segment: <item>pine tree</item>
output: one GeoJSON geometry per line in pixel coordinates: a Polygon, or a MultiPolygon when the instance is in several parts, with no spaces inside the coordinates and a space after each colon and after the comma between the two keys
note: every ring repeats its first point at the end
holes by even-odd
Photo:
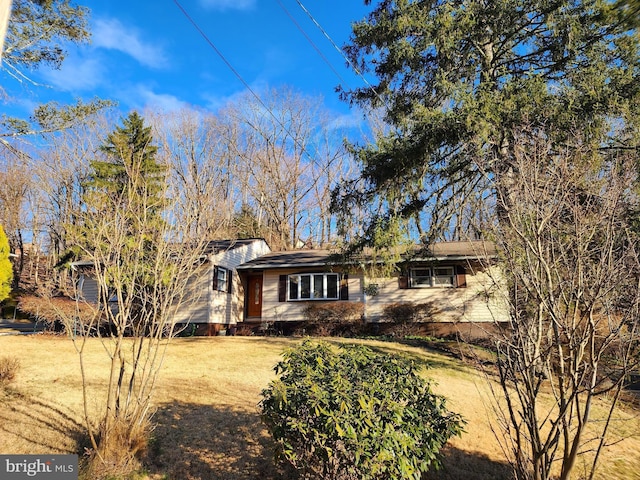
{"type": "Polygon", "coordinates": [[[146,302],[149,296],[147,290],[156,288],[167,279],[161,277],[166,273],[156,270],[157,244],[165,229],[162,212],[166,203],[164,183],[166,168],[156,161],[157,148],[154,144],[150,127],[145,127],[142,117],[134,112],[123,120],[123,124],[108,135],[100,150],[105,154],[105,158],[91,162],[93,172],[86,186],[85,202],[88,210],[83,217],[83,223],[78,230],[78,243],[85,256],[92,258],[106,270],[103,299],[110,298],[114,289],[119,289],[134,306],[131,310],[134,317],[141,315],[148,306],[146,302]],[[108,269],[116,269],[120,278],[126,281],[119,287],[114,285],[115,274],[110,274],[108,269]],[[104,227],[104,217],[112,220],[108,228],[104,227]]]}
{"type": "Polygon", "coordinates": [[[146,207],[157,211],[161,208],[162,200],[159,196],[165,171],[165,167],[159,164],[156,160],[157,147],[152,143],[151,127],[145,127],[143,118],[135,111],[123,120],[123,125],[108,135],[104,144],[99,149],[105,154],[106,159],[91,162],[93,173],[87,186],[92,190],[100,192],[110,197],[113,202],[121,202],[132,208],[136,201],[145,203],[146,207]]]}
{"type": "Polygon", "coordinates": [[[553,126],[555,146],[571,146],[571,131],[580,128],[585,142],[612,150],[635,146],[640,80],[638,66],[640,44],[637,32],[622,20],[613,2],[605,0],[578,2],[567,0],[445,1],[365,0],[375,5],[367,19],[354,23],[352,37],[345,50],[352,64],[372,80],[370,86],[340,92],[343,98],[368,110],[381,108],[390,129],[372,145],[352,146],[362,165],[360,178],[335,192],[334,210],[347,220],[354,206],[377,204],[383,213],[373,218],[362,236],[372,239],[379,225],[394,225],[393,218],[415,218],[417,224],[447,230],[455,213],[446,207],[495,190],[497,180],[514,172],[514,137],[525,128],[553,126]]]}

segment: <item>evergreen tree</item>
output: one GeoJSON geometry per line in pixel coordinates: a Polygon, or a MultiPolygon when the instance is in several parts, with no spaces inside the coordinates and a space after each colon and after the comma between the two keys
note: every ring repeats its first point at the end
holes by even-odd
{"type": "Polygon", "coordinates": [[[82,43],[89,41],[90,34],[87,28],[89,9],[83,6],[79,6],[68,0],[44,0],[40,1],[26,0],[12,0],[11,15],[7,30],[6,41],[2,61],[2,68],[6,70],[21,81],[27,76],[19,68],[34,70],[46,64],[58,69],[67,55],[64,48],[69,42],[82,43]]]}
{"type": "Polygon", "coordinates": [[[9,297],[13,278],[13,268],[9,256],[10,252],[8,240],[1,225],[0,228],[0,302],[9,297]]]}
{"type": "Polygon", "coordinates": [[[360,177],[335,191],[333,207],[346,223],[354,206],[377,204],[382,208],[362,232],[364,240],[375,238],[380,226],[395,225],[395,218],[414,218],[420,227],[429,219],[432,227],[448,228],[452,213],[447,207],[495,189],[495,180],[513,173],[514,135],[526,127],[553,125],[554,144],[571,146],[570,132],[579,127],[587,144],[608,149],[635,147],[639,87],[638,66],[639,38],[610,1],[505,0],[488,2],[483,0],[445,1],[382,0],[375,5],[367,19],[354,23],[350,44],[344,48],[352,65],[377,79],[371,86],[340,92],[343,98],[366,109],[383,109],[390,129],[375,144],[351,147],[362,165],[360,177]]]}
{"type": "Polygon", "coordinates": [[[105,154],[106,159],[91,162],[93,173],[87,185],[92,190],[101,192],[110,197],[112,201],[130,203],[144,199],[145,204],[151,203],[156,212],[162,205],[162,201],[159,197],[166,168],[156,161],[157,148],[152,142],[151,127],[145,127],[143,118],[135,111],[123,120],[123,125],[108,135],[104,144],[99,149],[105,154]]]}
{"type": "Polygon", "coordinates": [[[254,238],[263,236],[263,230],[253,208],[245,203],[241,206],[240,210],[235,213],[232,221],[232,225],[236,236],[241,239],[244,238],[254,238]]]}
{"type": "MultiPolygon", "coordinates": [[[[628,211],[637,211],[640,36],[625,14],[632,11],[635,0],[621,1],[629,7],[616,11],[616,2],[605,0],[574,1],[570,0],[379,0],[366,20],[354,24],[351,44],[345,48],[352,64],[377,79],[371,87],[342,92],[343,98],[369,109],[382,109],[390,129],[373,144],[351,147],[362,164],[361,177],[335,190],[333,207],[346,223],[352,208],[372,205],[378,209],[361,232],[361,243],[379,243],[388,231],[403,231],[405,219],[414,218],[417,226],[429,225],[432,235],[441,235],[477,199],[485,206],[483,221],[474,223],[499,246],[500,276],[486,291],[504,292],[509,307],[510,328],[501,328],[495,339],[504,394],[497,403],[509,406],[502,425],[513,447],[512,463],[516,478],[550,479],[552,464],[559,463],[560,479],[568,480],[585,445],[593,398],[605,392],[612,398],[613,412],[627,365],[636,365],[638,291],[637,284],[637,237],[629,224],[628,211]],[[554,408],[541,412],[542,391],[553,392],[554,408]],[[619,351],[603,353],[615,344],[619,351]]],[[[598,445],[588,477],[592,479],[601,449],[606,445],[606,426],[597,437],[598,445]]]]}
{"type": "Polygon", "coordinates": [[[108,135],[100,150],[105,154],[105,158],[91,162],[93,172],[86,186],[85,201],[88,209],[79,232],[78,246],[90,257],[98,260],[106,270],[104,286],[106,291],[100,293],[104,300],[112,296],[111,290],[119,290],[135,307],[130,310],[134,317],[141,315],[146,308],[158,308],[147,305],[148,289],[156,289],[166,281],[165,272],[156,270],[157,242],[165,230],[162,215],[163,208],[166,203],[164,183],[166,168],[156,161],[157,148],[153,143],[151,128],[144,126],[143,118],[134,112],[123,120],[123,124],[108,135]],[[114,285],[110,278],[115,278],[116,274],[110,274],[108,269],[117,269],[119,277],[127,280],[120,285],[114,285]],[[113,219],[108,229],[104,227],[104,217],[113,219]],[[123,245],[112,245],[119,238],[127,238],[123,245]],[[136,257],[135,265],[130,261],[136,257]]]}

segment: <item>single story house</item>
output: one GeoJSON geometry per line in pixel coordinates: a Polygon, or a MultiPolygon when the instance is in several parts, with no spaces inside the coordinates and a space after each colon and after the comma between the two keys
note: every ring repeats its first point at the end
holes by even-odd
{"type": "MultiPolygon", "coordinates": [[[[187,296],[173,320],[188,331],[199,335],[214,335],[242,324],[248,328],[262,328],[266,325],[291,325],[305,320],[305,307],[333,302],[356,303],[365,323],[381,323],[389,320],[387,312],[390,305],[433,305],[429,320],[444,329],[435,333],[451,333],[445,326],[489,324],[506,320],[508,312],[496,287],[494,267],[488,266],[496,253],[493,245],[480,241],[435,243],[427,250],[416,250],[399,258],[390,276],[371,276],[373,259],[363,255],[356,261],[340,262],[333,251],[308,249],[272,252],[264,239],[211,240],[205,249],[202,265],[189,283],[187,296]]],[[[82,298],[87,301],[97,301],[97,290],[88,262],[77,262],[75,267],[80,273],[79,285],[82,298]]]]}
{"type": "Polygon", "coordinates": [[[435,306],[432,321],[450,325],[462,322],[487,324],[507,319],[507,310],[495,291],[491,268],[486,266],[495,253],[494,246],[481,241],[435,243],[426,251],[417,250],[409,255],[405,255],[396,265],[396,274],[386,277],[368,278],[367,258],[363,256],[360,262],[340,263],[330,250],[300,250],[268,253],[237,266],[237,270],[245,287],[245,322],[252,324],[265,323],[296,322],[304,320],[304,309],[313,302],[360,302],[363,306],[363,317],[366,322],[385,322],[385,307],[394,304],[419,304],[428,302],[435,306]]]}

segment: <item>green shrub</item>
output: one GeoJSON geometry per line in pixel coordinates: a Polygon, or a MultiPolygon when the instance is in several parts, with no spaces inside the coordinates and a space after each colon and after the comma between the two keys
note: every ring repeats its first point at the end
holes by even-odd
{"type": "Polygon", "coordinates": [[[13,381],[16,377],[20,367],[20,363],[18,359],[14,357],[6,356],[0,358],[0,387],[4,387],[13,381]]]}
{"type": "Polygon", "coordinates": [[[318,343],[307,340],[299,347],[287,351],[274,369],[280,376],[262,392],[263,398],[260,404],[263,420],[278,445],[278,457],[288,462],[306,478],[339,480],[354,479],[419,479],[428,467],[439,467],[438,452],[451,436],[461,434],[463,422],[460,416],[446,410],[444,398],[431,392],[428,383],[418,375],[415,363],[395,356],[377,353],[364,346],[346,345],[334,348],[325,343],[318,343]]]}
{"type": "Polygon", "coordinates": [[[420,303],[418,304],[406,302],[399,302],[386,305],[383,309],[383,317],[385,320],[397,323],[407,323],[422,322],[432,320],[437,313],[437,307],[431,302],[420,303]]]}

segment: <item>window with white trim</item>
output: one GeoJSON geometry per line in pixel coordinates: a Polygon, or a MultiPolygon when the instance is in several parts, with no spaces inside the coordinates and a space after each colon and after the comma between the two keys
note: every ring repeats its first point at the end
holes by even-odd
{"type": "Polygon", "coordinates": [[[454,280],[454,268],[450,266],[448,267],[433,267],[433,285],[437,287],[452,287],[455,285],[454,280]]]}
{"type": "Polygon", "coordinates": [[[410,288],[416,288],[445,287],[455,287],[455,268],[452,266],[439,266],[437,267],[418,267],[410,269],[410,288]]]}
{"type": "Polygon", "coordinates": [[[426,288],[432,286],[432,279],[431,268],[423,267],[421,268],[414,268],[410,269],[410,288],[426,288]]]}
{"type": "Polygon", "coordinates": [[[217,291],[224,292],[229,292],[229,271],[227,268],[216,266],[214,270],[213,289],[217,291]]]}
{"type": "Polygon", "coordinates": [[[292,301],[299,300],[335,300],[339,299],[340,289],[340,275],[336,273],[305,273],[303,274],[296,274],[288,275],[287,289],[288,293],[287,299],[292,301]]]}

